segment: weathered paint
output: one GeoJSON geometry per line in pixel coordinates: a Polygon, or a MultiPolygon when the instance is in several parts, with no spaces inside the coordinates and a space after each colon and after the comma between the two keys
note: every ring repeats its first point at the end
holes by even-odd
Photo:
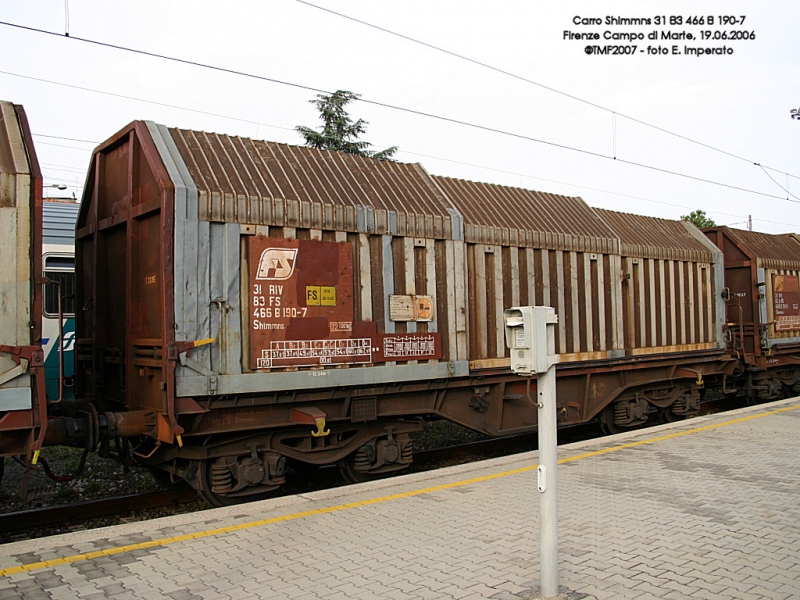
{"type": "Polygon", "coordinates": [[[0,102],[0,345],[4,346],[0,356],[0,456],[20,455],[30,459],[37,456],[47,430],[47,404],[43,353],[41,347],[42,323],[42,289],[35,279],[42,270],[42,178],[24,108],[7,102],[0,102]]]}
{"type": "MultiPolygon", "coordinates": [[[[26,346],[32,343],[30,324],[32,320],[33,303],[31,281],[33,274],[33,249],[31,234],[33,207],[32,188],[34,184],[22,133],[14,105],[7,102],[0,102],[0,258],[0,344],[15,346],[26,346]]],[[[30,373],[24,372],[0,384],[0,412],[7,410],[27,410],[33,408],[30,373]]],[[[16,369],[17,364],[8,354],[0,353],[0,377],[16,369]]]]}
{"type": "Polygon", "coordinates": [[[723,250],[725,265],[725,285],[730,293],[726,305],[726,324],[729,350],[743,357],[746,362],[762,367],[766,366],[767,357],[775,351],[784,353],[800,347],[800,323],[793,325],[800,313],[795,316],[795,300],[791,299],[789,308],[776,310],[776,303],[781,304],[788,298],[776,296],[776,277],[792,278],[800,275],[800,239],[794,234],[775,235],[722,227],[712,227],[703,230],[708,239],[723,250]]]}
{"type": "Polygon", "coordinates": [[[140,121],[122,131],[96,150],[78,229],[79,257],[85,276],[79,286],[80,302],[89,302],[79,324],[82,387],[99,405],[117,401],[155,415],[157,439],[169,441],[179,432],[180,411],[203,412],[187,398],[198,396],[219,418],[180,421],[200,436],[209,422],[222,432],[221,419],[237,411],[240,393],[255,412],[236,421],[243,427],[253,419],[287,418],[286,406],[301,396],[346,421],[350,395],[377,398],[375,415],[439,414],[484,431],[516,432],[536,425],[529,405],[515,392],[504,399],[505,380],[492,382],[491,394],[502,400],[502,414],[476,415],[470,400],[486,370],[497,369],[493,377],[508,377],[502,310],[515,303],[554,305],[560,314],[557,345],[571,376],[590,368],[593,383],[582,388],[591,405],[568,406],[571,423],[592,416],[621,391],[615,374],[603,388],[599,368],[619,368],[619,374],[638,357],[636,385],[672,378],[676,357],[659,358],[685,347],[720,357],[709,319],[715,319],[711,298],[718,284],[698,262],[713,263],[713,251],[688,237],[657,250],[632,243],[623,252],[623,237],[580,199],[432,177],[420,166],[376,161],[317,150],[174,129],[140,121]],[[254,285],[292,286],[269,294],[254,285]],[[427,304],[424,313],[409,309],[419,298],[427,304]],[[294,310],[276,322],[274,308],[294,310]],[[314,259],[301,267],[301,253],[314,259]],[[195,340],[213,341],[195,348],[195,340]]]}

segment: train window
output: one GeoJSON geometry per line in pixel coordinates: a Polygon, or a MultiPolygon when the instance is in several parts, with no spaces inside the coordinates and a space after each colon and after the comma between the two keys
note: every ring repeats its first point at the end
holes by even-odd
{"type": "Polygon", "coordinates": [[[44,315],[50,317],[58,317],[58,295],[60,288],[62,315],[66,317],[75,317],[75,286],[74,257],[68,256],[44,256],[44,276],[55,283],[44,284],[44,315]]]}
{"type": "Polygon", "coordinates": [[[74,257],[66,256],[49,256],[45,256],[45,270],[65,270],[74,271],[74,257]]]}

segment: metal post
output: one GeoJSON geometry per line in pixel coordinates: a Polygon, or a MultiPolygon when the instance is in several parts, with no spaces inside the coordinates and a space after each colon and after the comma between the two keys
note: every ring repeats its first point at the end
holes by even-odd
{"type": "Polygon", "coordinates": [[[558,578],[557,441],[556,376],[555,366],[560,357],[555,352],[555,329],[558,319],[554,309],[550,307],[537,306],[533,307],[512,307],[504,312],[507,345],[511,350],[511,369],[516,374],[528,376],[528,391],[530,391],[530,378],[533,373],[538,373],[537,387],[539,459],[538,474],[538,490],[540,494],[540,550],[541,584],[540,595],[545,598],[557,598],[559,589],[558,578]]]}
{"type": "MultiPolygon", "coordinates": [[[[541,595],[546,598],[554,598],[558,596],[559,585],[558,580],[558,522],[557,499],[558,492],[557,479],[556,373],[554,364],[544,373],[538,375],[537,389],[538,393],[538,431],[539,453],[538,484],[540,495],[540,549],[541,595]]],[[[548,337],[553,335],[552,327],[548,327],[548,337]]]]}

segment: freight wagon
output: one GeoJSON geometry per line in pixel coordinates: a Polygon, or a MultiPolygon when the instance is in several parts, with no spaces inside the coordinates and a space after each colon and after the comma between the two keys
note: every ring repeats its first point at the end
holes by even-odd
{"type": "Polygon", "coordinates": [[[790,392],[800,392],[800,263],[800,239],[796,234],[776,235],[731,229],[726,227],[704,228],[707,237],[725,252],[725,286],[722,292],[726,305],[726,339],[728,351],[740,360],[732,383],[727,383],[732,391],[741,388],[752,402],[779,398],[790,392]]]}
{"type": "MultiPolygon", "coordinates": [[[[96,448],[147,465],[163,481],[192,485],[213,505],[229,504],[269,494],[284,482],[287,462],[338,465],[349,480],[360,481],[402,470],[413,461],[412,433],[421,429],[425,419],[444,418],[495,437],[536,429],[535,378],[513,376],[504,337],[503,309],[523,305],[551,305],[557,311],[557,394],[560,425],[599,420],[609,432],[695,413],[706,386],[736,386],[743,362],[729,351],[724,256],[693,224],[592,209],[579,198],[432,176],[420,166],[216,134],[175,129],[140,120],[118,132],[94,151],[75,231],[76,398],[52,406],[44,443],[96,448]]],[[[17,443],[14,453],[31,455],[28,447],[17,443]]]]}
{"type": "MultiPolygon", "coordinates": [[[[22,455],[34,461],[46,439],[48,416],[62,400],[72,397],[74,326],[74,226],[78,205],[42,200],[42,179],[25,112],[21,106],[0,101],[0,457],[22,455]]],[[[0,478],[5,463],[0,459],[0,478]]]]}
{"type": "Polygon", "coordinates": [[[41,345],[41,329],[42,301],[41,288],[36,281],[42,270],[41,242],[42,226],[42,179],[25,112],[21,106],[0,101],[0,477],[3,469],[3,457],[11,455],[26,455],[29,461],[41,449],[46,431],[48,405],[45,388],[44,357],[41,345]]]}

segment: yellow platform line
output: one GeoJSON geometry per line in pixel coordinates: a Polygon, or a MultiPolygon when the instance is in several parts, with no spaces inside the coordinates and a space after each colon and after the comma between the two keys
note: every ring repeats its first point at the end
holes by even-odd
{"type": "MultiPolygon", "coordinates": [[[[132,544],[12,567],[0,570],[0,576],[7,576],[20,573],[139,550],[197,539],[325,514],[333,513],[459,487],[492,480],[535,470],[538,465],[530,465],[524,467],[458,481],[390,495],[305,511],[187,534],[132,544]]],[[[563,464],[622,450],[745,422],[751,420],[800,408],[799,404],[731,420],[602,449],[560,459],[558,463],[563,464]]]]}

